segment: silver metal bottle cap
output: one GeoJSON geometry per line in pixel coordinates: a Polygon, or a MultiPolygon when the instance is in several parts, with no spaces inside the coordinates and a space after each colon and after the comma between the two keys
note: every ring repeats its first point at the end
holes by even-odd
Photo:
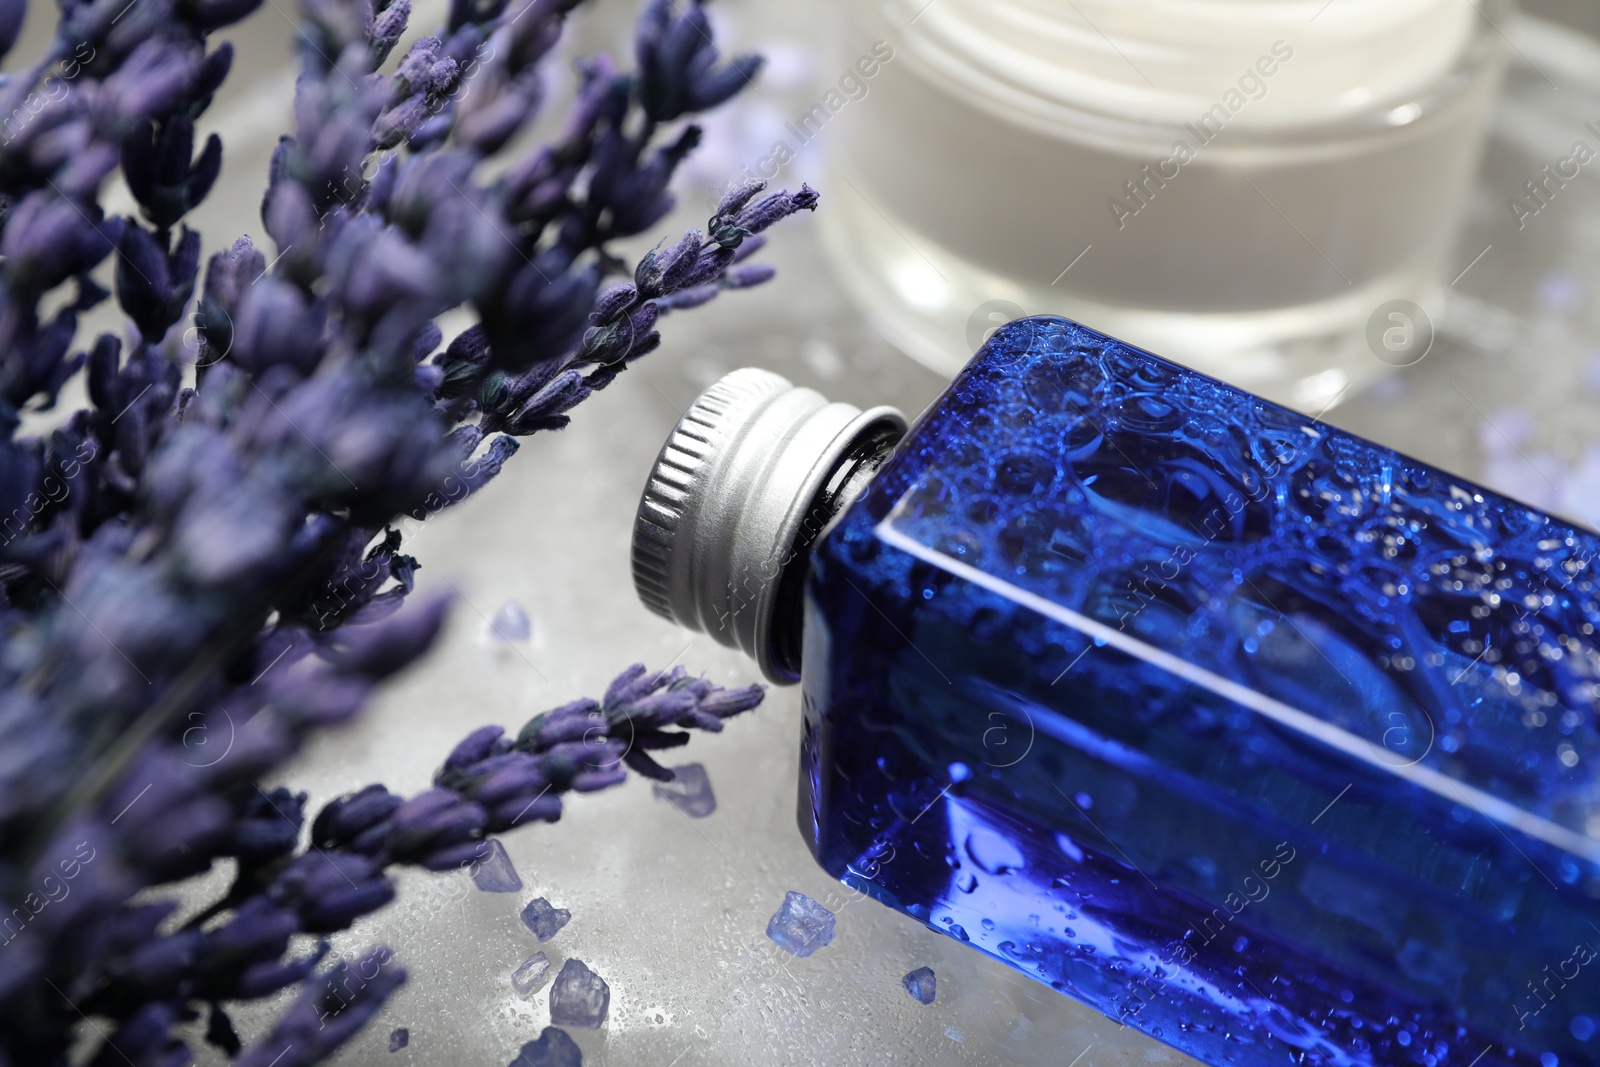
{"type": "Polygon", "coordinates": [[[632,543],[632,571],[639,598],[654,612],[752,656],[769,679],[781,683],[795,680],[775,659],[772,627],[779,584],[814,499],[855,442],[880,427],[903,433],[907,422],[898,410],[883,406],[864,411],[846,403],[830,402],[815,390],[796,386],[777,373],[746,367],[726,375],[701,394],[682,417],[657,458],[639,503],[632,543]]]}

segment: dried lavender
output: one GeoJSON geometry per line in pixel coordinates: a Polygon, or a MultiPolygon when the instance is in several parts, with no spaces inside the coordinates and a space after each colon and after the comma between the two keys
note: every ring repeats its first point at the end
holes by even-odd
{"type": "MultiPolygon", "coordinates": [[[[767,279],[771,270],[745,261],[772,222],[817,203],[811,190],[763,196],[759,182],[731,190],[706,228],[660,244],[630,270],[609,243],[648,230],[671,210],[670,175],[700,135],[677,121],[737,93],[760,65],[753,56],[722,62],[699,4],[651,0],[638,21],[633,75],[601,55],[581,65],[578,96],[557,139],[517,156],[496,182],[474,176],[526,126],[540,101],[539,69],[577,0],[457,0],[442,31],[392,57],[410,16],[407,0],[304,0],[294,132],[278,145],[261,211],[273,258],[244,237],[201,267],[201,240],[182,221],[216,181],[224,147],[214,135],[196,147],[195,126],[232,62],[227,44],[208,51],[206,35],[251,13],[260,0],[63,0],[57,38],[36,63],[0,82],[0,322],[0,405],[9,427],[0,451],[0,893],[10,910],[0,917],[0,1063],[65,1063],[83,1015],[101,1019],[90,1063],[184,1063],[190,1053],[173,1029],[205,1015],[207,1040],[250,1064],[316,1063],[365,1024],[405,975],[385,948],[321,971],[327,944],[296,953],[304,938],[340,930],[392,900],[394,864],[450,869],[480,856],[488,834],[559,817],[562,793],[616,785],[628,769],[670,778],[649,756],[758,703],[759,689],[724,690],[682,672],[627,671],[599,702],[581,701],[535,718],[514,738],[478,730],[450,754],[431,789],[407,800],[376,785],[323,807],[301,849],[307,795],[256,785],[318,730],[358,714],[374,687],[421,656],[437,635],[447,605],[434,600],[400,611],[417,569],[399,530],[479,491],[516,451],[518,437],[567,425],[570,410],[659,343],[658,316],[767,279]],[[134,893],[202,872],[224,857],[238,865],[225,897],[180,926],[172,903],[134,893]],[[241,1040],[224,1005],[299,985],[303,991],[269,1033],[241,1040]],[[64,381],[82,371],[91,402],[43,438],[18,436],[21,410],[52,407],[64,381]],[[91,275],[107,258],[128,338],[104,334],[75,351],[77,316],[112,295],[91,275]],[[106,216],[97,194],[119,168],[142,217],[106,216]],[[464,305],[478,323],[446,343],[433,319],[464,305]]],[[[14,42],[24,5],[0,0],[0,47],[14,42]]]]}

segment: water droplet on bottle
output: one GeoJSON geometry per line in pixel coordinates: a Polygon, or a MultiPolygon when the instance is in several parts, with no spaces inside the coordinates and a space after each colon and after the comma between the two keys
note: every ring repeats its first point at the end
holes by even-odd
{"type": "Polygon", "coordinates": [[[966,839],[965,846],[968,855],[979,868],[991,874],[1001,874],[1010,869],[1023,869],[1026,865],[1025,859],[1015,845],[994,831],[979,827],[971,832],[966,839]]]}

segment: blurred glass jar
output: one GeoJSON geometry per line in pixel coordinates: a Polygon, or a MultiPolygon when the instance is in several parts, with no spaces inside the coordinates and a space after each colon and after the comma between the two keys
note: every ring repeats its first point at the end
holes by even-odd
{"type": "MultiPolygon", "coordinates": [[[[938,371],[954,373],[989,329],[1020,313],[1056,312],[1279,400],[1307,408],[1324,405],[1416,352],[1375,356],[1366,336],[1370,319],[1402,300],[1439,311],[1442,273],[1475,172],[1488,113],[1504,62],[1504,0],[848,0],[842,4],[849,48],[893,50],[872,81],[870,97],[828,116],[832,203],[824,213],[828,245],[851,291],[905,350],[938,371]]],[[[1428,324],[1381,316],[1379,337],[1399,323],[1431,338],[1428,324]]]]}

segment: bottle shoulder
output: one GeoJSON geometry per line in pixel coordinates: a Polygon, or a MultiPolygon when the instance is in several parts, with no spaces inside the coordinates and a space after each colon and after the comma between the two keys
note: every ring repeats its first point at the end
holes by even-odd
{"type": "Polygon", "coordinates": [[[869,488],[830,529],[814,558],[814,592],[822,601],[851,585],[908,625],[936,618],[993,629],[997,615],[1025,642],[1040,618],[1219,692],[1243,694],[1302,729],[1342,731],[1384,745],[1404,734],[1403,755],[1534,806],[1572,826],[1583,825],[1582,779],[1600,756],[1591,679],[1600,673],[1600,598],[1593,577],[1600,536],[1409,457],[1060,319],[1023,319],[1002,329],[913,427],[869,488]]]}
{"type": "MultiPolygon", "coordinates": [[[[934,540],[962,532],[978,543],[957,554],[1007,574],[1064,582],[1074,573],[1143,556],[1156,549],[1257,567],[1291,557],[1337,569],[1415,570],[1419,556],[1441,556],[1538,572],[1557,559],[1585,559],[1600,546],[1600,535],[1415,459],[1057,317],[1035,317],[1004,326],[912,427],[866,492],[847,509],[830,533],[830,547],[863,542],[868,530],[934,540]],[[1039,537],[1062,564],[1026,558],[1039,537]]],[[[1353,572],[1350,592],[1360,594],[1376,579],[1353,572]]]]}

